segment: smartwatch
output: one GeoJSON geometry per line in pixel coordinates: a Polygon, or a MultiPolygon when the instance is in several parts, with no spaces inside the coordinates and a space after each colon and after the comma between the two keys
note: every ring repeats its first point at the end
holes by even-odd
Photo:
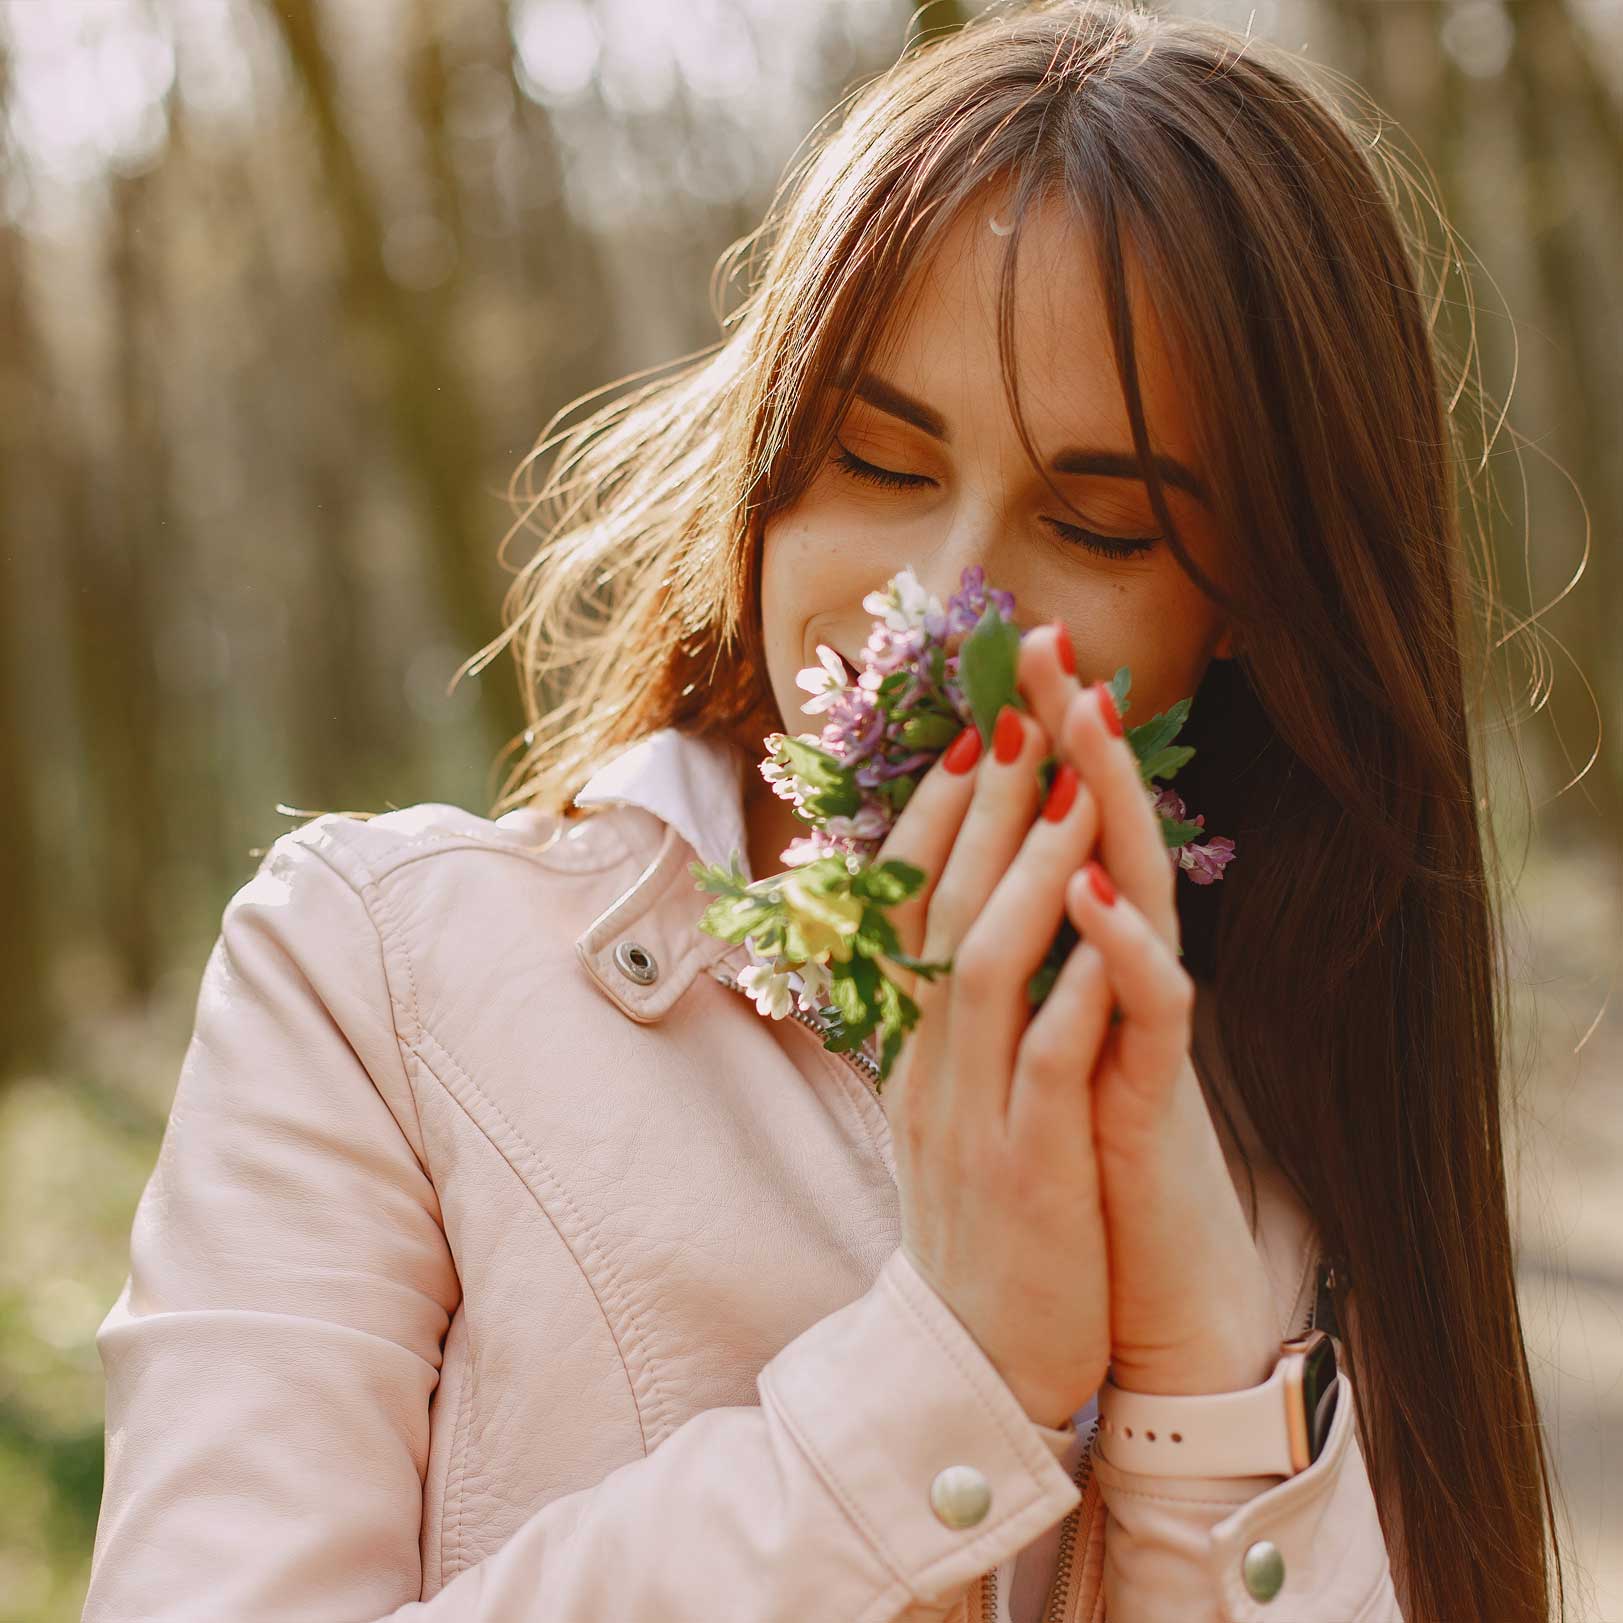
{"type": "Polygon", "coordinates": [[[1156,1395],[1122,1390],[1107,1376],[1099,1391],[1100,1449],[1109,1463],[1126,1471],[1155,1476],[1223,1477],[1292,1476],[1308,1468],[1321,1454],[1334,1417],[1340,1385],[1335,1341],[1321,1328],[1282,1343],[1282,1354],[1269,1379],[1257,1386],[1228,1394],[1156,1395]]]}

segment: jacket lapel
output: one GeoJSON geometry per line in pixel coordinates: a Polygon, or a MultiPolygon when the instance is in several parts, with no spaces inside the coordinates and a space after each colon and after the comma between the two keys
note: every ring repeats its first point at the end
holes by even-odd
{"type": "Polygon", "coordinates": [[[744,960],[748,949],[700,931],[699,920],[714,897],[699,890],[689,865],[698,859],[691,845],[674,827],[640,807],[622,806],[614,813],[634,854],[645,860],[639,875],[592,922],[576,941],[577,954],[602,991],[631,1018],[646,1023],[660,1020],[688,988],[696,975],[731,953],[744,960]]]}

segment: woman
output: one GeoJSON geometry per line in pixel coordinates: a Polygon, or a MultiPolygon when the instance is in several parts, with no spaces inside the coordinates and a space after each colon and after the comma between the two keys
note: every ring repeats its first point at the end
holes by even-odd
{"type": "Polygon", "coordinates": [[[108,1378],[108,1473],[86,1618],[763,1619],[1530,1619],[1560,1605],[1546,1467],[1514,1292],[1499,1133],[1497,929],[1477,816],[1462,668],[1463,567],[1439,365],[1409,243],[1363,141],[1290,56],[1207,25],[1070,2],[1007,10],[907,57],[863,92],[793,177],[719,345],[565,433],[546,486],[547,541],[518,583],[510,621],[535,713],[529,751],[494,821],[434,803],[371,818],[331,813],[282,838],[226,910],[159,1162],[135,1218],[130,1280],[98,1336],[108,1378]],[[929,876],[898,921],[910,951],[953,957],[881,1096],[862,1057],[830,1055],[808,1016],[768,1020],[739,991],[747,954],[699,931],[694,858],[774,871],[799,827],[753,767],[768,731],[802,731],[796,675],[822,643],[856,661],[870,593],[905,565],[941,597],[977,567],[1021,607],[1023,711],[1006,710],[983,758],[973,732],[928,773],[885,843],[929,876]],[[1221,886],[1176,881],[1098,678],[1127,663],[1142,715],[1196,693],[1184,794],[1240,852],[1221,886]],[[1066,912],[1083,940],[1031,1017],[1018,994],[1066,912]],[[1039,809],[1035,763],[1052,750],[1067,764],[1039,809]]]}

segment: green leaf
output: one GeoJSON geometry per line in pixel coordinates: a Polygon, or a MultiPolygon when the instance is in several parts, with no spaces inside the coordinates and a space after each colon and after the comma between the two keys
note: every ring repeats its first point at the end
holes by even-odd
{"type": "Polygon", "coordinates": [[[1175,849],[1189,843],[1205,832],[1204,827],[1198,823],[1180,821],[1172,818],[1163,818],[1161,830],[1166,848],[1175,849]]]}
{"type": "Polygon", "coordinates": [[[1018,696],[1016,672],[1020,638],[1017,628],[989,606],[976,626],[960,644],[958,678],[985,743],[989,743],[996,718],[1006,704],[1025,709],[1018,696]]]}
{"type": "Polygon", "coordinates": [[[862,796],[856,783],[854,770],[826,751],[795,737],[784,735],[774,748],[773,759],[794,773],[806,790],[803,802],[804,810],[817,820],[838,816],[854,816],[861,806],[862,796]]]}
{"type": "Polygon", "coordinates": [[[1140,763],[1141,776],[1147,784],[1157,778],[1169,779],[1196,754],[1195,750],[1188,746],[1170,746],[1159,751],[1148,759],[1140,763]]]}
{"type": "Polygon", "coordinates": [[[922,978],[933,982],[938,975],[948,973],[952,970],[954,961],[952,957],[944,960],[933,961],[916,958],[904,952],[891,955],[896,963],[913,971],[922,978]]]}
{"type": "Polygon", "coordinates": [[[1186,697],[1144,724],[1126,730],[1127,741],[1140,762],[1150,758],[1173,741],[1187,719],[1192,701],[1186,697]]]}
{"type": "Polygon", "coordinates": [[[949,745],[962,729],[962,725],[956,718],[934,713],[925,713],[908,718],[900,730],[901,741],[911,748],[921,750],[940,750],[949,745]]]}
{"type": "Polygon", "coordinates": [[[918,779],[906,774],[886,780],[878,785],[874,792],[889,805],[893,812],[898,813],[907,804],[918,785],[918,779]]]}
{"type": "Polygon", "coordinates": [[[723,868],[718,865],[707,865],[697,861],[690,863],[690,871],[695,877],[698,890],[724,895],[737,895],[745,892],[748,882],[741,865],[739,852],[735,849],[731,856],[729,868],[723,868]]]}
{"type": "Polygon", "coordinates": [[[879,988],[882,1013],[881,1030],[883,1034],[880,1051],[880,1076],[876,1091],[881,1091],[900,1051],[905,1034],[916,1024],[920,1016],[920,1007],[894,982],[882,974],[879,988]]]}
{"type": "Polygon", "coordinates": [[[838,965],[832,977],[829,990],[830,999],[839,1015],[843,1026],[848,1027],[865,1019],[868,1011],[865,998],[855,979],[844,971],[847,965],[838,965]]]}
{"type": "Polygon", "coordinates": [[[883,977],[874,961],[855,953],[850,959],[830,966],[833,971],[830,996],[843,1021],[837,1040],[842,1048],[855,1047],[872,1032],[880,1016],[879,983],[883,977]]]}
{"type": "Polygon", "coordinates": [[[851,895],[863,897],[887,906],[906,899],[918,890],[926,877],[923,869],[899,859],[892,858],[866,866],[850,880],[851,895]]]}
{"type": "Polygon", "coordinates": [[[757,932],[760,925],[777,911],[773,904],[758,897],[729,895],[720,898],[709,905],[699,920],[699,928],[721,939],[736,943],[757,932]]]}
{"type": "Polygon", "coordinates": [[[1128,695],[1131,685],[1130,667],[1124,666],[1117,670],[1107,683],[1119,715],[1125,716],[1129,708],[1128,695]]]}

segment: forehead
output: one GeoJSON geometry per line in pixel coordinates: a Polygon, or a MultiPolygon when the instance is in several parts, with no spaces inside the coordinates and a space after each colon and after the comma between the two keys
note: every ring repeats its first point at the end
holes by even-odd
{"type": "MultiPolygon", "coordinates": [[[[1086,226],[1059,200],[1034,205],[1023,225],[1012,296],[1012,342],[1021,406],[1039,449],[1072,444],[1132,450],[1130,421],[1113,360],[1106,293],[1086,226]]],[[[1006,192],[994,191],[970,201],[925,258],[912,270],[902,290],[896,317],[882,336],[873,365],[889,379],[938,408],[956,431],[990,427],[994,416],[1009,419],[1001,381],[998,341],[998,288],[1013,239],[991,229],[1012,222],[1012,206],[1006,192]]],[[[1200,470],[1188,397],[1159,322],[1139,263],[1124,235],[1123,256],[1133,320],[1134,345],[1148,430],[1155,447],[1200,470]]]]}

